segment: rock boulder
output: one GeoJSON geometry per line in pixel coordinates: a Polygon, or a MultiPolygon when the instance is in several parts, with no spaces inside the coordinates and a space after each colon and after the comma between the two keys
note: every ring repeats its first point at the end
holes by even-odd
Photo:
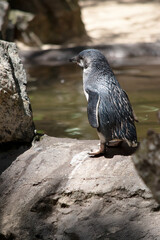
{"type": "Polygon", "coordinates": [[[34,127],[30,102],[26,90],[27,81],[26,78],[26,74],[18,54],[16,45],[13,43],[9,43],[4,41],[0,41],[0,101],[0,143],[15,141],[26,142],[31,142],[34,136],[34,127]]]}
{"type": "Polygon", "coordinates": [[[142,239],[147,240],[154,240],[159,239],[160,233],[159,223],[160,221],[160,214],[159,209],[150,192],[138,175],[132,162],[132,158],[124,147],[120,148],[110,148],[106,157],[93,158],[88,156],[87,153],[92,147],[96,148],[98,141],[82,141],[67,139],[61,139],[44,136],[39,142],[35,142],[31,148],[23,153],[20,150],[19,155],[8,169],[1,175],[0,182],[0,231],[2,239],[31,240],[98,240],[138,240],[142,239]]]}

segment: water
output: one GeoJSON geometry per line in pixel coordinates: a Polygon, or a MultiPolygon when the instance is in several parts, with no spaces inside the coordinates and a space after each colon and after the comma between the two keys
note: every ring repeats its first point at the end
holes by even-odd
{"type": "MultiPolygon", "coordinates": [[[[88,122],[86,110],[87,104],[82,87],[82,75],[81,70],[77,65],[67,64],[66,65],[53,67],[54,66],[38,66],[30,67],[27,69],[29,81],[28,86],[28,91],[31,101],[36,129],[40,132],[45,133],[51,136],[60,137],[67,137],[81,139],[98,139],[96,130],[91,127],[88,122]]],[[[122,87],[127,93],[137,116],[139,121],[136,125],[139,142],[145,136],[148,129],[152,129],[160,133],[160,125],[158,122],[156,113],[160,106],[160,66],[145,66],[128,66],[114,67],[114,72],[122,87]]]]}

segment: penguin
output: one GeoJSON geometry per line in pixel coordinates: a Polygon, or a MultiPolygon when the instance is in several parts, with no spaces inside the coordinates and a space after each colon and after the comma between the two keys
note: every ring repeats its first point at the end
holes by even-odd
{"type": "Polygon", "coordinates": [[[118,146],[121,142],[125,141],[131,147],[137,147],[137,136],[135,124],[135,121],[138,121],[133,111],[130,101],[126,92],[122,89],[111,68],[107,60],[103,54],[99,50],[93,49],[88,49],[82,51],[76,56],[70,59],[70,62],[78,64],[83,70],[83,88],[88,104],[87,108],[88,120],[91,126],[97,129],[97,132],[100,139],[100,149],[97,151],[91,151],[88,155],[96,156],[105,154],[107,150],[107,146],[113,145],[118,146]]]}

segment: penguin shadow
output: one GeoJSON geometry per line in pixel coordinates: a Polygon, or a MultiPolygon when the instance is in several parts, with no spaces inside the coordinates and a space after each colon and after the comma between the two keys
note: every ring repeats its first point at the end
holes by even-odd
{"type": "Polygon", "coordinates": [[[103,156],[106,158],[112,158],[116,155],[127,156],[129,156],[135,153],[139,146],[139,142],[138,145],[135,147],[129,147],[127,143],[126,142],[122,142],[119,146],[107,146],[106,148],[106,152],[104,154],[100,154],[96,156],[92,156],[90,157],[95,158],[103,156]]]}

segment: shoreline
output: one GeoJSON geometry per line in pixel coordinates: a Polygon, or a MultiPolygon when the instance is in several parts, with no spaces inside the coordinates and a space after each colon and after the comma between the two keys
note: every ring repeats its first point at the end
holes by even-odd
{"type": "Polygon", "coordinates": [[[44,49],[46,50],[41,49],[37,49],[23,50],[19,50],[20,56],[24,64],[29,66],[32,65],[42,65],[57,66],[67,64],[70,57],[76,55],[81,51],[88,48],[95,48],[101,51],[107,58],[111,64],[116,65],[141,65],[139,64],[146,65],[160,65],[160,42],[155,43],[146,43],[124,44],[102,45],[79,46],[69,47],[54,48],[44,49]]]}

